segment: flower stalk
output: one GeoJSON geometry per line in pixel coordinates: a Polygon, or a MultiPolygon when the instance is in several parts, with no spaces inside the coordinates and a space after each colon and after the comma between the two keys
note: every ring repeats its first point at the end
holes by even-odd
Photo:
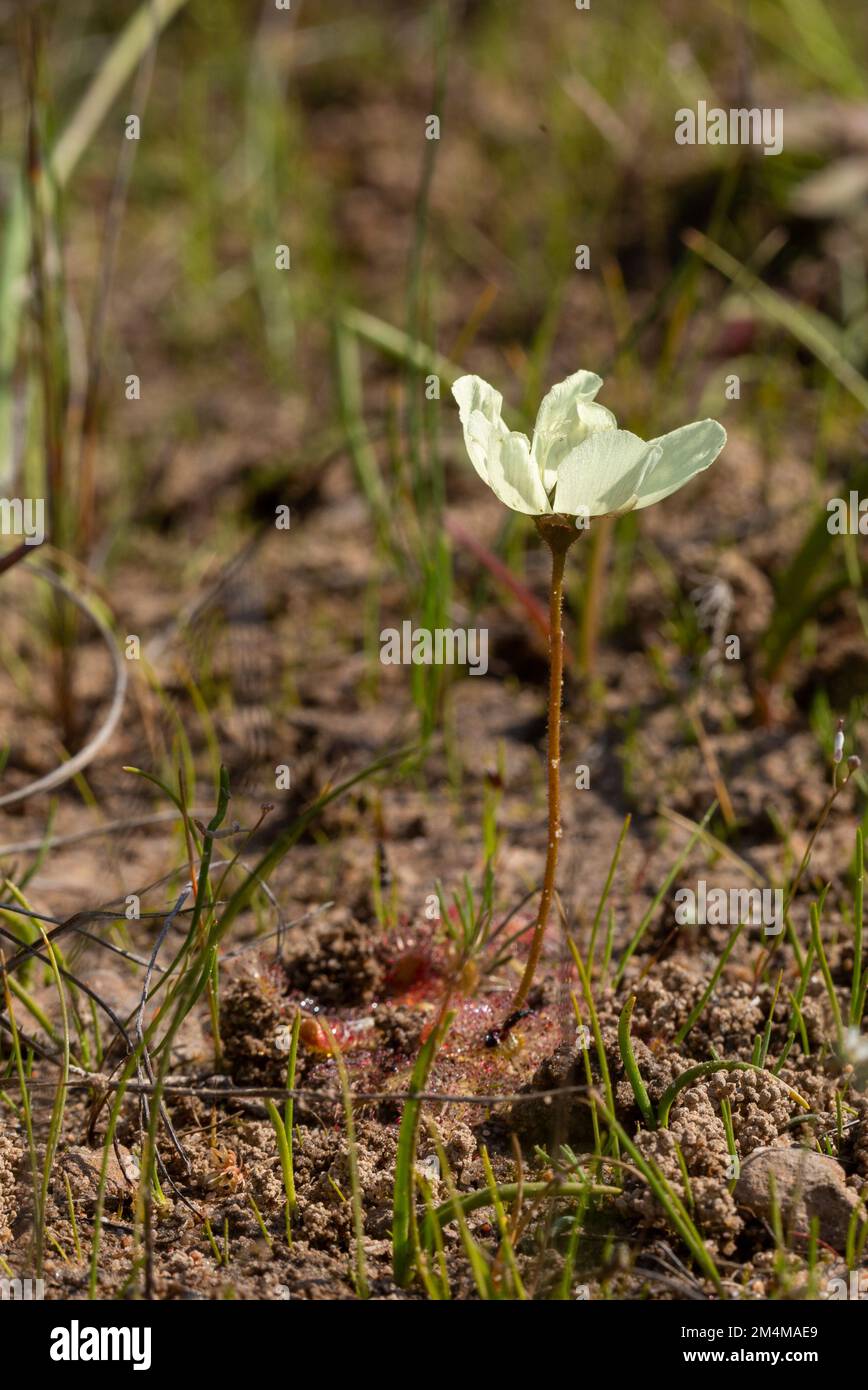
{"type": "Polygon", "coordinates": [[[549,686],[547,749],[548,824],[546,857],[542,892],[530,951],[521,981],[513,1003],[514,1010],[522,1007],[527,999],[541,955],[547,923],[556,888],[556,875],[559,845],[562,834],[560,798],[561,722],[563,679],[563,580],[567,552],[579,533],[569,518],[554,516],[537,519],[537,528],[552,554],[550,597],[549,654],[550,675],[549,686]]]}
{"type": "MultiPolygon", "coordinates": [[[[726,432],[718,422],[708,419],[688,424],[649,441],[619,427],[614,414],[595,399],[604,381],[595,373],[581,369],[551,388],[539,405],[532,437],[509,429],[502,416],[503,396],[479,376],[464,375],[452,384],[468,456],[479,477],[508,509],[534,518],[539,532],[553,555],[550,603],[550,671],[548,724],[548,835],[544,880],[530,952],[513,1006],[519,1010],[528,996],[541,955],[547,921],[556,890],[556,874],[560,836],[560,734],[563,669],[562,596],[566,553],[590,518],[615,518],[663,501],[712,465],[725,445],[726,432]]],[[[599,531],[586,606],[585,675],[591,674],[593,632],[608,526],[599,531]]]]}

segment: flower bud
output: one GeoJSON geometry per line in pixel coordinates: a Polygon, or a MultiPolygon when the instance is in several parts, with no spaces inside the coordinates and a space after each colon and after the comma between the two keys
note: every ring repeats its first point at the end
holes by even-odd
{"type": "Polygon", "coordinates": [[[833,762],[836,766],[842,761],[844,745],[844,720],[839,718],[834,741],[833,762]]]}

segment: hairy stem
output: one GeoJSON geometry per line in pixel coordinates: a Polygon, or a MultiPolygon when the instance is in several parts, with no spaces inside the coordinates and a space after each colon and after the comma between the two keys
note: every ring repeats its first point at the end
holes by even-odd
{"type": "Polygon", "coordinates": [[[563,674],[563,633],[562,622],[563,578],[567,551],[578,535],[573,527],[557,518],[538,521],[538,528],[552,554],[549,639],[550,661],[547,755],[548,813],[548,836],[543,886],[531,948],[522,978],[513,1003],[514,1010],[522,1007],[528,996],[540,958],[547,923],[555,891],[559,842],[561,837],[560,802],[560,739],[563,674]]]}

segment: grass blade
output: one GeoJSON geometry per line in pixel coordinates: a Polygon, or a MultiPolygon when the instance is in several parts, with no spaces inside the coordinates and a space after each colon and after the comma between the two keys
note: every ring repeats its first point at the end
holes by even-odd
{"type": "Polygon", "coordinates": [[[433,1030],[419,1052],[411,1076],[409,1090],[400,1127],[396,1160],[392,1228],[393,1272],[397,1283],[403,1288],[409,1284],[413,1267],[413,1250],[411,1234],[411,1211],[415,1198],[414,1168],[421,1104],[413,1095],[424,1090],[433,1062],[450,1026],[454,1015],[449,1013],[433,1030]]]}

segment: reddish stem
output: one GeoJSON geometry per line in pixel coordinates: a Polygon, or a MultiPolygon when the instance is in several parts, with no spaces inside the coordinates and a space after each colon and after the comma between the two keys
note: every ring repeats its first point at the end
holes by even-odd
{"type": "Polygon", "coordinates": [[[522,1007],[527,999],[541,956],[546,926],[555,892],[558,851],[562,831],[560,806],[561,714],[564,658],[562,621],[563,583],[566,555],[578,532],[563,518],[547,518],[537,521],[539,531],[552,553],[552,567],[550,597],[550,630],[549,634],[550,668],[547,752],[548,812],[548,835],[543,887],[530,951],[523,975],[513,1003],[513,1010],[522,1007]]]}

